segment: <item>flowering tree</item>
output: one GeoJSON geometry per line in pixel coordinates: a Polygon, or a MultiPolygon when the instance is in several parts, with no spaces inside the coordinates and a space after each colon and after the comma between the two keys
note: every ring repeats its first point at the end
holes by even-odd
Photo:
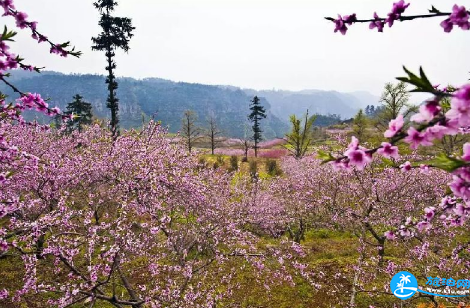
{"type": "MultiPolygon", "coordinates": [[[[419,108],[419,112],[410,118],[414,124],[407,131],[403,130],[403,117],[400,113],[395,120],[390,121],[389,128],[384,134],[384,138],[389,138],[389,142],[385,142],[379,147],[372,149],[361,147],[355,137],[342,157],[324,156],[327,161],[333,161],[336,166],[347,168],[354,166],[362,170],[371,160],[372,155],[376,153],[386,158],[397,157],[398,153],[397,143],[401,141],[408,143],[411,149],[416,149],[420,146],[432,146],[435,140],[439,140],[446,136],[453,136],[459,134],[465,134],[470,123],[470,118],[468,113],[470,101],[470,85],[465,85],[457,89],[451,87],[441,88],[432,84],[421,68],[419,77],[405,68],[407,76],[398,79],[414,86],[413,92],[422,92],[431,94],[435,97],[428,101],[419,108]]],[[[454,5],[452,13],[444,13],[433,7],[427,15],[401,16],[409,5],[402,0],[393,4],[393,8],[386,18],[379,18],[376,13],[373,20],[358,20],[354,14],[346,17],[340,17],[334,21],[336,25],[336,30],[346,34],[347,26],[357,22],[369,22],[371,29],[377,28],[382,32],[385,22],[391,27],[396,20],[404,21],[418,18],[447,17],[441,24],[445,31],[450,32],[455,25],[464,30],[470,29],[469,12],[462,6],[454,5]]],[[[469,186],[468,167],[470,145],[465,144],[464,149],[464,156],[441,156],[427,163],[431,167],[437,167],[453,173],[453,181],[450,186],[455,197],[465,203],[469,200],[466,186],[469,186]]],[[[413,166],[408,162],[403,167],[408,170],[413,166]]]]}
{"type": "MultiPolygon", "coordinates": [[[[0,80],[8,86],[19,95],[19,99],[14,102],[7,103],[7,98],[4,94],[0,93],[0,161],[2,164],[0,171],[0,185],[3,185],[13,173],[10,169],[12,166],[36,164],[38,159],[24,151],[19,149],[17,145],[4,137],[5,133],[10,127],[9,123],[13,121],[23,125],[26,124],[22,116],[23,110],[33,110],[51,116],[60,116],[65,120],[74,116],[72,115],[62,115],[58,107],[52,108],[39,94],[33,93],[24,93],[8,80],[9,74],[7,70],[23,69],[24,70],[40,72],[41,68],[26,64],[20,56],[16,55],[10,51],[10,45],[17,33],[9,30],[5,27],[0,37],[0,80]]],[[[39,32],[37,28],[37,22],[29,21],[26,13],[16,10],[15,6],[12,0],[1,0],[0,5],[4,11],[3,16],[15,18],[16,26],[21,29],[27,29],[31,31],[31,37],[39,43],[46,42],[50,47],[50,53],[57,54],[63,57],[70,55],[78,57],[82,54],[74,48],[69,49],[70,43],[55,44],[44,35],[39,32]]],[[[8,206],[8,202],[0,199],[0,212],[7,212],[4,208],[8,206]]]]}
{"type": "MultiPolygon", "coordinates": [[[[268,181],[242,182],[237,185],[245,185],[241,209],[247,218],[247,228],[257,236],[281,239],[288,237],[306,250],[309,262],[302,272],[308,277],[314,299],[322,299],[322,305],[329,303],[336,305],[351,306],[367,303],[374,304],[381,303],[380,307],[392,307],[397,301],[387,287],[390,277],[394,275],[397,268],[410,268],[417,276],[426,277],[433,273],[447,272],[450,276],[465,274],[464,257],[455,262],[455,255],[461,251],[445,228],[426,229],[426,225],[417,225],[423,213],[428,216],[444,194],[451,176],[442,170],[426,168],[414,168],[407,172],[389,166],[377,158],[362,170],[340,170],[332,174],[330,166],[324,165],[317,158],[309,157],[299,160],[289,157],[282,160],[283,177],[268,181]],[[310,236],[319,230],[328,234],[340,233],[348,238],[348,247],[338,249],[333,259],[326,262],[310,247],[316,243],[310,236]],[[352,254],[344,261],[338,261],[344,253],[352,254]],[[386,232],[396,226],[398,230],[394,233],[386,232]]],[[[398,163],[422,158],[415,155],[401,158],[398,163]]],[[[454,230],[454,236],[464,236],[465,230],[454,230]]],[[[323,245],[334,246],[336,241],[332,239],[323,245]]]]}
{"type": "MultiPolygon", "coordinates": [[[[464,85],[458,88],[448,87],[442,88],[431,83],[421,68],[418,76],[405,68],[406,76],[397,79],[414,86],[413,92],[429,93],[434,97],[419,107],[419,112],[411,117],[412,124],[408,129],[404,128],[403,114],[400,114],[390,121],[388,129],[383,136],[389,140],[373,150],[360,146],[358,139],[354,138],[343,155],[320,153],[325,162],[332,162],[337,168],[362,170],[373,161],[372,156],[376,154],[383,157],[389,165],[400,168],[406,172],[412,172],[416,168],[428,171],[431,167],[448,171],[452,177],[449,184],[449,189],[440,203],[425,208],[424,213],[415,213],[414,218],[407,219],[405,223],[398,223],[382,235],[389,240],[397,240],[397,237],[419,239],[423,245],[413,250],[419,261],[426,256],[434,255],[437,270],[449,272],[460,270],[459,274],[468,274],[468,243],[453,239],[458,234],[466,232],[460,226],[465,226],[468,219],[470,201],[468,191],[470,184],[469,170],[470,154],[470,144],[463,144],[463,154],[449,151],[434,158],[423,160],[415,159],[402,164],[398,163],[400,159],[397,145],[403,142],[408,144],[411,149],[415,150],[422,146],[433,146],[436,142],[462,135],[467,134],[470,123],[469,111],[470,101],[470,85],[464,85]],[[432,244],[428,236],[432,234],[442,242],[432,244]]],[[[384,19],[374,12],[374,19],[358,19],[356,14],[327,19],[335,23],[335,32],[346,34],[348,27],[355,23],[369,23],[369,28],[383,32],[386,24],[391,28],[395,21],[406,21],[422,18],[442,18],[441,25],[445,32],[450,32],[457,27],[463,30],[470,30],[470,13],[464,6],[454,5],[451,12],[444,12],[432,7],[427,14],[406,16],[402,15],[410,5],[402,0],[393,4],[391,12],[384,19]]],[[[433,266],[422,266],[423,273],[433,271],[433,266]]]]}

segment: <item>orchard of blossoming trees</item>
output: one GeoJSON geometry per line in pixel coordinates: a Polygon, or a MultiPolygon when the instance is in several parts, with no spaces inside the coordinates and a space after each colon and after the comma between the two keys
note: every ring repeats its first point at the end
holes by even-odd
{"type": "MultiPolygon", "coordinates": [[[[470,214],[470,144],[463,145],[463,152],[450,156],[425,156],[415,151],[449,135],[465,134],[470,123],[470,86],[440,88],[432,85],[421,70],[419,77],[408,71],[408,77],[399,79],[435,96],[410,118],[411,126],[402,115],[391,121],[377,147],[353,137],[349,145],[341,135],[331,139],[337,142],[318,146],[303,159],[285,158],[281,161],[282,176],[268,176],[210,168],[199,160],[199,153],[188,153],[184,144],[173,144],[160,124],[151,122],[142,129],[123,132],[120,136],[98,125],[92,125],[71,133],[24,121],[22,111],[31,109],[49,116],[61,116],[65,122],[70,119],[35,93],[24,93],[8,80],[7,70],[22,69],[40,71],[10,51],[15,33],[5,28],[0,38],[0,79],[17,93],[18,97],[0,97],[0,307],[351,307],[397,307],[402,303],[389,291],[390,278],[401,270],[410,270],[421,281],[430,276],[469,278],[470,246],[467,221],[470,214]]],[[[336,30],[344,34],[353,23],[365,22],[382,33],[386,24],[420,18],[443,17],[442,26],[449,33],[454,27],[469,30],[469,12],[457,4],[449,14],[433,8],[428,15],[403,16],[409,4],[401,1],[394,4],[387,18],[357,19],[355,14],[334,19],[336,30]]],[[[15,8],[12,0],[0,0],[6,18],[14,18],[18,27],[31,32],[33,39],[49,44],[50,52],[64,56],[80,56],[68,43],[55,44],[37,30],[37,24],[15,8]]],[[[429,303],[436,307],[443,299],[416,294],[409,304],[429,303]]]]}
{"type": "MultiPolygon", "coordinates": [[[[372,160],[372,156],[376,153],[386,158],[395,158],[399,156],[398,149],[395,145],[400,141],[408,143],[411,149],[416,149],[421,146],[433,146],[433,141],[448,136],[467,133],[470,122],[469,108],[470,104],[470,85],[464,85],[459,88],[447,87],[442,89],[438,86],[432,85],[421,68],[419,77],[405,68],[408,77],[397,78],[416,87],[413,92],[422,92],[432,94],[434,97],[421,106],[418,113],[414,115],[410,119],[415,125],[405,129],[403,115],[399,116],[390,122],[389,128],[383,135],[391,141],[385,142],[380,146],[370,150],[360,146],[356,138],[350,143],[347,150],[342,157],[328,157],[327,161],[334,161],[335,166],[341,168],[348,168],[354,166],[358,169],[362,169],[372,160]]],[[[433,207],[428,209],[425,216],[426,219],[416,224],[419,229],[428,229],[432,227],[432,221],[437,217],[449,226],[461,226],[466,222],[467,208],[470,195],[468,189],[470,182],[468,162],[470,161],[470,143],[463,146],[463,155],[449,157],[443,155],[427,163],[428,167],[433,167],[442,169],[452,173],[453,180],[449,185],[453,195],[444,197],[440,209],[433,207]]],[[[419,18],[447,17],[440,23],[445,32],[451,32],[454,26],[458,26],[463,30],[470,30],[470,14],[464,6],[454,5],[451,13],[444,13],[433,7],[427,15],[401,16],[410,5],[401,0],[393,5],[392,9],[387,18],[381,18],[374,12],[374,20],[358,20],[354,14],[335,19],[327,18],[334,21],[336,25],[335,31],[346,34],[347,26],[357,22],[370,22],[370,29],[378,28],[379,33],[383,31],[386,22],[391,28],[396,20],[403,21],[419,18]]],[[[412,164],[407,162],[401,167],[405,170],[411,170],[412,164]]],[[[397,232],[389,231],[386,236],[392,240],[397,232]]]]}

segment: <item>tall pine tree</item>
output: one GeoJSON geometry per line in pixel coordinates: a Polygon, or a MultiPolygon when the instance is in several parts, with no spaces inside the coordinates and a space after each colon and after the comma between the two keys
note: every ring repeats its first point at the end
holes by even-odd
{"type": "Polygon", "coordinates": [[[92,50],[105,51],[105,55],[107,60],[107,64],[106,68],[108,75],[106,79],[109,93],[107,101],[107,106],[111,111],[111,119],[110,126],[114,140],[119,134],[119,121],[118,114],[119,108],[118,103],[119,101],[116,95],[116,91],[118,87],[114,73],[116,67],[116,63],[114,60],[116,50],[121,49],[127,53],[129,49],[129,42],[133,35],[132,32],[135,29],[132,25],[131,19],[123,17],[115,17],[111,15],[117,5],[117,2],[113,0],[99,0],[93,4],[99,10],[101,17],[99,24],[103,31],[96,37],[92,38],[93,43],[92,50]]]}
{"type": "Polygon", "coordinates": [[[257,157],[258,151],[258,145],[259,143],[262,139],[262,131],[260,126],[260,122],[261,120],[266,118],[266,111],[262,105],[260,104],[260,100],[256,95],[251,102],[250,107],[251,112],[248,117],[248,118],[253,124],[252,128],[253,132],[253,139],[254,143],[255,157],[257,157]]]}
{"type": "Polygon", "coordinates": [[[67,126],[69,130],[73,130],[73,129],[77,128],[80,133],[83,125],[88,125],[92,123],[92,107],[90,103],[83,101],[83,97],[77,94],[73,97],[73,101],[67,105],[65,114],[69,115],[72,114],[76,116],[73,119],[67,122],[67,126]]]}

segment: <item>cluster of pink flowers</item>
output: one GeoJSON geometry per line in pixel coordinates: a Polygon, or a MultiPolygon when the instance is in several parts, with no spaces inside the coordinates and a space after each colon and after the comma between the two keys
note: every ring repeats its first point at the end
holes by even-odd
{"type": "MultiPolygon", "coordinates": [[[[445,192],[432,189],[421,195],[422,200],[430,201],[429,196],[433,196],[433,200],[417,212],[411,213],[416,208],[405,206],[404,210],[409,212],[398,221],[392,218],[386,225],[391,226],[390,230],[373,235],[379,242],[384,239],[401,246],[407,243],[399,240],[417,236],[421,244],[409,250],[413,261],[406,265],[415,267],[416,263],[424,261],[430,254],[439,261],[433,268],[441,272],[468,274],[468,254],[470,250],[468,244],[455,239],[460,235],[466,237],[470,215],[470,142],[463,145],[463,155],[446,156],[442,155],[432,160],[431,165],[419,164],[419,168],[410,161],[417,161],[421,159],[410,159],[400,165],[403,175],[416,179],[418,174],[425,176],[424,182],[431,179],[435,170],[431,167],[441,168],[447,171],[446,183],[451,192],[445,192]],[[449,229],[448,227],[466,227],[449,229]],[[439,198],[442,202],[435,202],[439,198]]],[[[421,78],[408,72],[407,81],[423,91],[434,94],[434,98],[421,105],[418,113],[410,118],[410,128],[404,129],[404,116],[400,115],[389,123],[389,128],[384,134],[384,138],[390,138],[389,142],[385,142],[379,147],[358,155],[357,169],[364,169],[365,164],[370,163],[370,158],[366,155],[374,153],[399,160],[398,149],[394,145],[401,140],[409,144],[411,149],[417,149],[421,146],[432,146],[435,140],[439,140],[447,136],[454,136],[458,134],[468,134],[470,123],[470,85],[464,85],[457,90],[452,87],[441,89],[437,86],[432,87],[422,71],[421,78]],[[450,110],[447,102],[441,103],[446,97],[450,97],[450,110]],[[422,79],[418,83],[417,78],[422,79]]],[[[470,13],[464,6],[454,5],[451,13],[443,13],[433,7],[429,15],[405,16],[401,15],[409,5],[401,1],[395,4],[387,19],[381,18],[375,13],[372,20],[356,20],[356,22],[370,22],[370,29],[377,29],[382,32],[386,22],[391,27],[396,20],[411,20],[424,17],[448,17],[440,23],[445,32],[451,32],[456,26],[465,31],[470,29],[470,13]]],[[[345,153],[344,157],[339,158],[333,163],[337,167],[351,167],[351,157],[345,153]]],[[[353,139],[351,150],[360,149],[357,142],[353,139]]],[[[370,230],[371,225],[369,220],[365,230],[370,230]]],[[[398,206],[396,202],[391,202],[394,208],[398,206]]],[[[426,262],[426,271],[431,270],[426,262]]],[[[396,264],[392,264],[391,268],[396,268],[396,264]]],[[[347,28],[341,32],[346,33],[347,28]]]]}
{"type": "Polygon", "coordinates": [[[17,11],[13,3],[13,0],[0,0],[0,5],[4,10],[3,16],[11,16],[15,19],[17,27],[21,29],[29,28],[32,32],[32,38],[38,41],[39,43],[47,41],[47,37],[37,32],[37,22],[33,21],[28,21],[28,16],[26,13],[17,11]]]}
{"type": "MultiPolygon", "coordinates": [[[[29,21],[26,13],[17,11],[12,0],[0,0],[0,5],[4,10],[3,16],[11,16],[15,19],[17,27],[21,29],[27,28],[31,30],[31,37],[39,43],[46,42],[50,43],[50,53],[57,54],[63,57],[70,55],[78,56],[82,53],[74,51],[74,49],[70,50],[65,49],[69,46],[69,43],[55,44],[49,41],[47,37],[37,31],[37,22],[29,21]]],[[[20,58],[9,52],[10,47],[8,46],[7,41],[12,41],[12,37],[16,36],[16,32],[7,32],[5,28],[5,33],[9,37],[6,39],[0,35],[0,76],[4,76],[5,71],[20,68],[31,71],[39,69],[31,65],[24,64],[20,58]]]]}
{"type": "Polygon", "coordinates": [[[49,107],[49,104],[42,98],[40,94],[32,93],[21,94],[23,95],[18,99],[17,99],[15,104],[12,103],[8,104],[4,100],[0,100],[0,115],[4,121],[9,120],[13,120],[23,124],[26,124],[22,116],[22,112],[25,110],[33,110],[51,117],[60,115],[63,121],[71,120],[74,116],[73,114],[67,115],[62,115],[61,110],[57,107],[49,107]]]}
{"type": "Polygon", "coordinates": [[[402,12],[403,14],[408,7],[409,7],[410,3],[406,4],[404,0],[400,0],[399,2],[393,4],[392,10],[388,15],[387,20],[386,18],[385,22],[388,23],[389,27],[393,26],[394,22],[395,21],[399,20],[401,18],[402,12]]]}
{"type": "Polygon", "coordinates": [[[57,54],[63,57],[67,57],[68,53],[65,49],[61,48],[63,47],[59,45],[52,45],[50,49],[50,53],[57,54]]]}
{"type": "MultiPolygon", "coordinates": [[[[436,98],[427,102],[420,107],[419,112],[411,117],[411,121],[420,124],[420,127],[411,126],[405,133],[404,129],[404,120],[402,114],[390,121],[388,130],[384,133],[384,137],[396,141],[402,139],[411,146],[409,147],[415,150],[420,146],[432,146],[434,140],[442,139],[445,136],[453,136],[463,132],[461,128],[470,126],[470,85],[465,85],[452,95],[451,105],[451,109],[444,114],[440,102],[441,98],[436,98]]],[[[340,158],[335,161],[335,167],[344,167],[355,166],[359,169],[363,169],[365,165],[371,162],[371,156],[375,152],[387,158],[399,158],[398,148],[389,142],[383,142],[381,146],[373,150],[369,150],[359,146],[359,141],[354,137],[343,157],[340,158]]],[[[404,169],[412,168],[410,166],[405,166],[404,169]]],[[[459,179],[463,176],[459,175],[459,179]]]]}
{"type": "Polygon", "coordinates": [[[338,19],[337,19],[334,21],[336,26],[334,32],[335,30],[335,33],[339,31],[341,34],[345,35],[348,29],[347,26],[353,25],[352,24],[357,21],[356,14],[351,14],[353,15],[346,15],[344,16],[338,15],[338,19]]]}
{"type": "MultiPolygon", "coordinates": [[[[33,110],[49,116],[61,116],[64,121],[71,119],[74,115],[61,115],[60,109],[56,107],[51,108],[47,102],[39,94],[33,93],[23,93],[13,85],[7,81],[8,76],[7,71],[22,68],[20,69],[31,71],[40,71],[36,67],[29,65],[23,63],[21,58],[10,52],[10,47],[8,43],[12,41],[16,33],[9,31],[5,28],[4,32],[0,36],[0,80],[21,96],[15,103],[7,103],[4,97],[0,98],[0,160],[2,164],[2,169],[0,169],[0,186],[5,185],[13,173],[7,168],[13,168],[21,165],[25,168],[36,168],[38,160],[34,155],[27,154],[24,150],[18,150],[18,146],[11,140],[7,142],[4,134],[11,128],[10,122],[14,121],[24,125],[31,125],[31,123],[26,123],[21,115],[24,110],[33,110]]],[[[69,54],[79,56],[80,52],[67,51],[63,48],[68,46],[68,43],[57,45],[52,43],[43,35],[37,31],[37,23],[29,21],[26,13],[17,11],[12,0],[0,0],[0,6],[4,11],[3,16],[12,16],[16,21],[16,26],[21,29],[28,28],[32,31],[32,38],[36,40],[40,43],[46,41],[50,42],[51,48],[51,53],[56,53],[65,56],[69,54]]],[[[14,209],[13,202],[2,202],[0,210],[1,215],[5,215],[14,209]]]]}
{"type": "Polygon", "coordinates": [[[449,18],[445,20],[441,23],[441,25],[444,29],[445,32],[450,32],[452,31],[454,26],[458,26],[459,27],[463,30],[470,30],[469,14],[465,7],[463,6],[458,6],[457,4],[453,6],[453,11],[449,18]]]}
{"type": "Polygon", "coordinates": [[[4,74],[5,71],[14,69],[18,68],[18,63],[16,55],[13,54],[9,52],[10,47],[9,47],[4,39],[2,39],[2,34],[0,34],[0,76],[4,74]]]}
{"type": "MultiPolygon", "coordinates": [[[[288,155],[288,151],[284,149],[263,149],[258,152],[258,156],[260,157],[277,159],[288,155]]],[[[245,154],[244,150],[242,149],[230,148],[217,148],[219,149],[215,149],[214,153],[218,155],[237,156],[244,156],[245,154]]],[[[249,157],[254,157],[254,151],[255,150],[251,149],[247,152],[249,157]]]]}
{"type": "Polygon", "coordinates": [[[470,85],[466,85],[453,94],[451,104],[451,109],[443,115],[442,108],[439,104],[439,99],[436,98],[427,102],[420,107],[419,113],[411,117],[411,121],[418,123],[424,123],[428,126],[426,129],[419,131],[414,127],[410,127],[407,132],[407,136],[404,140],[410,144],[411,148],[415,149],[421,146],[429,146],[433,145],[433,140],[440,139],[447,135],[455,135],[462,132],[460,128],[465,127],[470,125],[470,85]],[[431,124],[430,123],[438,118],[437,123],[431,124]]]}
{"type": "Polygon", "coordinates": [[[42,99],[40,94],[33,93],[29,93],[23,96],[18,100],[24,108],[29,109],[29,110],[34,109],[39,112],[45,114],[49,116],[54,116],[59,115],[61,111],[58,107],[50,108],[49,107],[48,103],[47,103],[42,99]]]}
{"type": "MultiPolygon", "coordinates": [[[[8,70],[15,69],[18,67],[18,63],[15,55],[9,53],[8,50],[8,46],[5,44],[0,44],[0,74],[8,70]]],[[[0,36],[0,41],[1,39],[1,34],[0,36]]]]}
{"type": "Polygon", "coordinates": [[[278,159],[288,155],[289,154],[287,150],[285,149],[265,149],[267,150],[262,150],[258,152],[259,157],[275,159],[278,159]]]}
{"type": "MultiPolygon", "coordinates": [[[[377,28],[379,32],[383,32],[384,27],[387,22],[390,28],[393,25],[395,21],[400,19],[402,15],[409,6],[410,4],[406,4],[404,0],[400,0],[399,2],[393,4],[392,11],[388,13],[388,17],[384,19],[379,17],[375,11],[374,15],[374,19],[370,21],[369,29],[373,29],[377,28]]],[[[334,32],[339,32],[344,35],[346,34],[348,29],[347,27],[358,21],[356,14],[353,14],[344,16],[338,15],[338,18],[334,20],[335,26],[336,26],[334,32]]]]}
{"type": "Polygon", "coordinates": [[[336,166],[339,162],[339,166],[348,167],[349,165],[356,166],[359,170],[363,170],[366,165],[372,161],[372,156],[370,152],[366,148],[359,146],[359,141],[356,137],[352,137],[352,140],[348,147],[348,148],[344,154],[348,159],[343,161],[336,162],[336,166]]]}
{"type": "MultiPolygon", "coordinates": [[[[373,151],[359,145],[359,140],[353,136],[351,142],[344,153],[344,157],[337,159],[333,162],[335,169],[350,169],[351,167],[355,167],[359,170],[363,170],[368,164],[372,162],[373,151]]],[[[377,150],[378,154],[386,158],[392,158],[397,159],[399,158],[398,147],[391,144],[387,142],[383,142],[377,150]]],[[[391,124],[391,126],[396,127],[395,124],[391,124]]]]}
{"type": "MultiPolygon", "coordinates": [[[[407,16],[405,19],[402,15],[411,3],[407,3],[403,0],[401,0],[393,4],[392,10],[388,14],[386,18],[382,18],[375,12],[372,20],[358,20],[355,14],[343,16],[339,15],[337,19],[327,18],[335,23],[335,33],[338,31],[344,35],[346,34],[349,26],[357,22],[368,22],[371,30],[376,28],[379,32],[383,32],[386,23],[391,28],[395,22],[395,21],[410,20],[423,17],[421,15],[413,16],[407,16]]],[[[451,13],[443,14],[439,12],[433,12],[428,17],[439,17],[445,15],[450,16],[440,23],[445,32],[451,32],[454,26],[458,26],[463,30],[470,30],[469,13],[465,7],[455,4],[451,13]]]]}
{"type": "Polygon", "coordinates": [[[470,125],[470,85],[465,85],[459,90],[455,93],[451,102],[451,109],[445,114],[448,119],[448,125],[458,126],[465,127],[470,125]]]}
{"type": "MultiPolygon", "coordinates": [[[[461,133],[466,133],[461,129],[470,125],[470,85],[465,85],[452,94],[450,110],[444,113],[438,97],[425,103],[420,107],[419,112],[411,117],[411,121],[420,124],[419,128],[412,126],[404,132],[404,119],[401,115],[390,122],[388,130],[384,133],[384,137],[390,138],[393,142],[385,142],[375,150],[368,150],[359,146],[358,140],[354,137],[343,157],[338,159],[334,163],[334,167],[349,168],[353,166],[361,170],[372,161],[373,152],[388,158],[399,159],[398,148],[392,144],[400,140],[406,141],[412,149],[416,149],[420,146],[432,146],[434,140],[441,139],[445,136],[451,136],[461,133]]],[[[397,232],[402,236],[411,236],[415,234],[414,229],[420,232],[429,231],[433,226],[433,222],[436,218],[440,218],[440,224],[447,226],[461,226],[468,219],[470,212],[470,171],[470,143],[463,145],[463,156],[454,159],[462,166],[452,172],[452,179],[448,185],[453,194],[452,198],[445,197],[439,208],[433,207],[427,207],[422,220],[414,221],[409,220],[395,231],[386,231],[385,236],[390,239],[394,238],[397,232]]],[[[412,163],[407,161],[400,166],[401,170],[408,172],[413,169],[412,163]]],[[[423,173],[428,174],[430,169],[427,165],[421,164],[419,170],[423,173]]]]}

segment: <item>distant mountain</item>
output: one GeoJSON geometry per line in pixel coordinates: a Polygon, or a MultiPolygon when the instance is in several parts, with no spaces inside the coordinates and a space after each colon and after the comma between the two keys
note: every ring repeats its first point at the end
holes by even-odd
{"type": "Polygon", "coordinates": [[[348,93],[354,97],[358,100],[360,104],[358,105],[360,108],[364,108],[369,105],[372,105],[376,106],[380,105],[379,100],[380,102],[380,97],[374,95],[368,92],[364,91],[358,91],[354,92],[348,93]]]}
{"type": "MultiPolygon", "coordinates": [[[[142,126],[142,115],[147,119],[153,116],[157,120],[161,120],[164,125],[169,127],[170,132],[178,132],[181,127],[181,119],[185,110],[189,109],[193,110],[198,114],[200,126],[205,126],[206,117],[210,114],[214,115],[225,135],[232,137],[243,137],[245,124],[247,119],[251,97],[238,88],[224,88],[213,86],[168,81],[163,79],[153,78],[138,80],[131,78],[120,78],[118,91],[121,127],[126,128],[142,126]]],[[[48,72],[33,75],[22,72],[12,76],[16,86],[24,91],[40,93],[44,98],[51,98],[51,105],[56,105],[63,109],[72,99],[75,94],[81,94],[93,107],[93,113],[99,118],[107,118],[109,111],[106,107],[107,92],[103,76],[93,75],[67,75],[48,72]]],[[[270,104],[263,98],[262,103],[266,108],[268,117],[262,121],[262,128],[266,138],[282,137],[289,128],[287,124],[272,114],[270,104]]],[[[10,89],[2,84],[0,90],[8,95],[13,95],[10,89]]]]}
{"type": "MultiPolygon", "coordinates": [[[[151,78],[140,80],[129,78],[119,78],[118,96],[120,100],[120,114],[121,128],[141,127],[143,116],[147,119],[153,117],[169,127],[170,132],[180,131],[182,117],[185,110],[192,109],[198,114],[200,126],[204,127],[207,116],[213,114],[227,137],[243,137],[250,101],[254,95],[259,95],[269,117],[261,122],[265,138],[281,137],[288,131],[290,114],[303,115],[308,108],[310,114],[335,115],[332,119],[353,117],[359,109],[369,105],[378,105],[379,98],[367,92],[342,93],[334,91],[304,90],[300,92],[268,90],[259,91],[248,89],[242,89],[232,86],[213,86],[170,81],[158,78],[151,78]]],[[[44,98],[51,98],[51,104],[64,109],[76,93],[92,104],[94,114],[100,118],[109,118],[109,111],[106,107],[107,91],[103,75],[69,75],[47,71],[40,74],[14,70],[10,79],[23,91],[40,93],[44,98]]],[[[1,83],[0,91],[13,96],[12,90],[1,83]]]]}
{"type": "Polygon", "coordinates": [[[324,115],[333,114],[338,115],[342,118],[351,118],[357,113],[359,109],[364,108],[368,105],[378,105],[379,98],[367,92],[342,93],[334,91],[306,90],[296,92],[288,91],[264,90],[260,91],[252,90],[245,90],[250,96],[255,95],[266,98],[271,104],[273,114],[284,121],[288,121],[290,115],[295,114],[299,116],[305,113],[308,108],[310,114],[320,114],[324,115]]]}

